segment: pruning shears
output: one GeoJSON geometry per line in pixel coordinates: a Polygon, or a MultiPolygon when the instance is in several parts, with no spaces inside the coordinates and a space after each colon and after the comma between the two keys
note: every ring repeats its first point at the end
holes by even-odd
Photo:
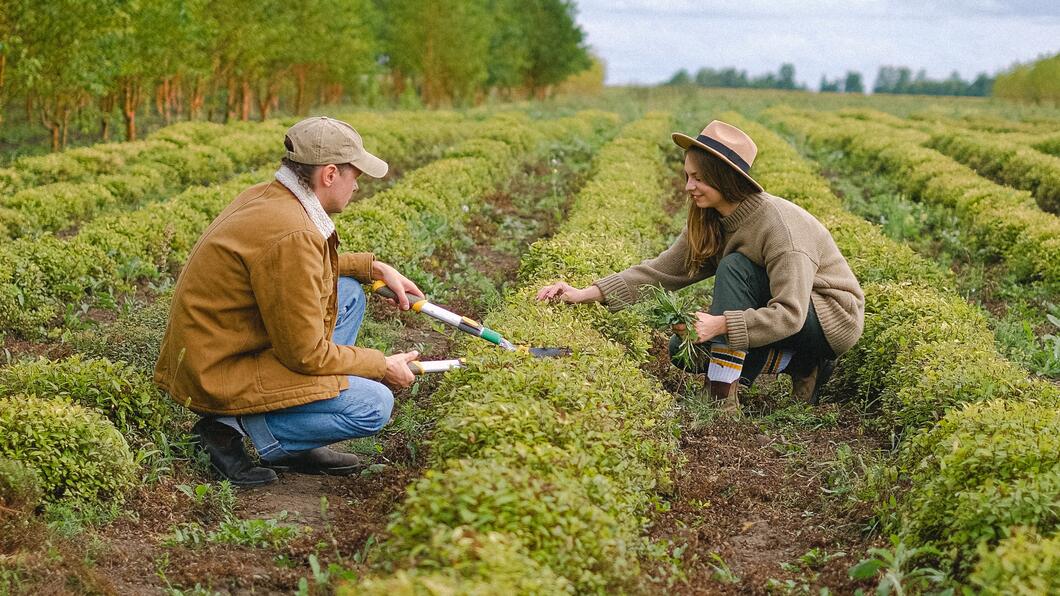
{"type": "MultiPolygon", "coordinates": [[[[534,357],[558,357],[570,355],[572,351],[568,348],[546,348],[523,346],[517,346],[506,339],[498,332],[487,327],[475,320],[458,314],[430,302],[424,298],[406,292],[411,309],[426,315],[454,328],[482,339],[509,351],[526,353],[534,357]]],[[[452,359],[429,362],[410,362],[409,366],[415,374],[434,372],[442,372],[461,367],[464,363],[463,359],[452,359]]],[[[397,300],[397,294],[381,280],[376,280],[371,287],[372,292],[393,300],[397,300]]]]}

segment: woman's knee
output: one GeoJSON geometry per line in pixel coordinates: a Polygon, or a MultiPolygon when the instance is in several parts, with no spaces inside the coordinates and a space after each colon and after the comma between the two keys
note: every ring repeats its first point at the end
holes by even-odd
{"type": "Polygon", "coordinates": [[[748,272],[754,269],[757,265],[747,257],[741,253],[733,251],[720,259],[716,272],[717,278],[737,276],[741,278],[746,277],[748,272]]]}

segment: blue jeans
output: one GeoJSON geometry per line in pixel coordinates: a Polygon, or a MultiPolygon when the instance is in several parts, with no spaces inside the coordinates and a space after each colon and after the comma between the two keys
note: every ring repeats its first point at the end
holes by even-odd
{"type": "MultiPolygon", "coordinates": [[[[372,435],[380,431],[390,419],[394,399],[392,391],[381,383],[366,378],[349,375],[349,386],[335,397],[261,414],[242,416],[239,420],[263,460],[273,461],[295,453],[312,449],[349,439],[372,435]]],[[[354,345],[363,319],[367,299],[359,282],[350,277],[339,277],[337,303],[338,313],[332,341],[340,345],[354,345]]]]}

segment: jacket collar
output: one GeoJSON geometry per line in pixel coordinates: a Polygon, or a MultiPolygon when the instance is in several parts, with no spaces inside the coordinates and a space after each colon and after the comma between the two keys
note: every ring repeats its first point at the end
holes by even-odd
{"type": "Polygon", "coordinates": [[[720,220],[724,230],[730,233],[735,231],[756,212],[765,201],[765,193],[758,193],[749,197],[740,203],[732,213],[720,220]]]}
{"type": "Polygon", "coordinates": [[[334,223],[322,207],[318,198],[312,190],[306,188],[291,169],[282,165],[275,175],[276,180],[292,192],[299,201],[320,233],[327,239],[336,232],[334,223]]]}

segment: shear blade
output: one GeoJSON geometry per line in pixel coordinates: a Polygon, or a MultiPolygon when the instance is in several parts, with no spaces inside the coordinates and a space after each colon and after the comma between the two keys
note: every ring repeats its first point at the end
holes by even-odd
{"type": "Polygon", "coordinates": [[[551,358],[567,356],[571,355],[572,352],[570,348],[562,348],[550,347],[548,348],[529,348],[529,352],[532,356],[540,358],[551,358]]]}

